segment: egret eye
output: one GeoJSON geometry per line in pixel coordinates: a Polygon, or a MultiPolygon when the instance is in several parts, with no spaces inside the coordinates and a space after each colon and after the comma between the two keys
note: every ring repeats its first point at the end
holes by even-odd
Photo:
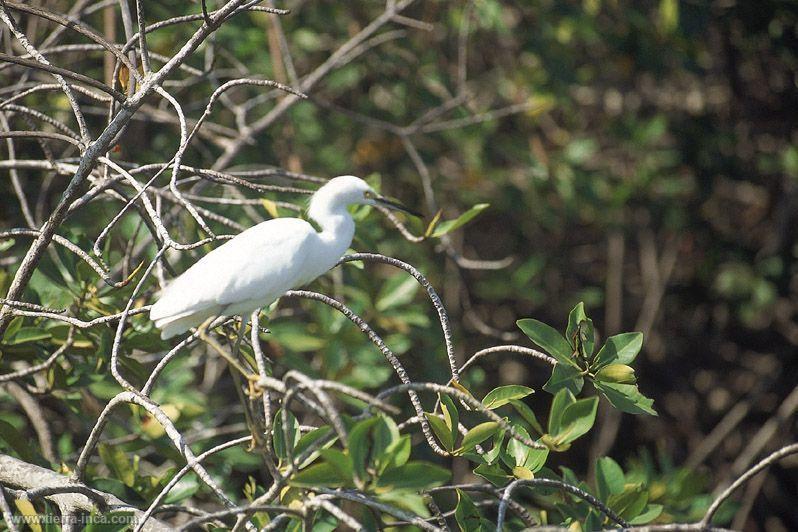
{"type": "Polygon", "coordinates": [[[376,195],[372,192],[368,190],[366,191],[364,191],[364,198],[367,199],[373,199],[375,196],[376,195]]]}

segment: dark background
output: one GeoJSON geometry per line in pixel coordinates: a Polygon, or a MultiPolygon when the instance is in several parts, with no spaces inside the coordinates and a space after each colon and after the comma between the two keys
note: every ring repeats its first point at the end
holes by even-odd
{"type": "MultiPolygon", "coordinates": [[[[424,211],[429,220],[439,207],[451,219],[478,202],[492,205],[472,223],[450,235],[447,247],[436,240],[415,244],[404,241],[391,226],[372,214],[360,229],[354,248],[380,251],[413,263],[437,286],[452,317],[460,360],[481,348],[502,343],[530,344],[515,327],[515,320],[530,316],[563,329],[569,309],[583,300],[601,336],[635,329],[645,333],[644,349],[635,366],[642,392],[653,398],[660,417],[620,416],[602,407],[596,429],[556,461],[589,476],[591,459],[607,453],[626,465],[650,458],[661,470],[683,466],[700,474],[705,493],[745,470],[756,457],[795,440],[798,402],[797,213],[798,145],[798,6],[792,1],[639,1],[608,0],[509,2],[482,0],[473,3],[419,2],[404,14],[432,25],[428,28],[395,27],[406,31],[332,73],[280,121],[234,158],[234,168],[266,163],[323,177],[347,173],[381,178],[382,190],[424,211]],[[354,117],[352,112],[402,126],[463,91],[471,95],[442,119],[456,119],[527,103],[528,109],[472,124],[409,136],[429,174],[433,196],[424,196],[420,171],[399,137],[383,125],[354,117]],[[454,256],[477,260],[513,260],[501,269],[474,269],[454,256]],[[462,28],[467,19],[466,55],[462,56],[462,28]],[[460,82],[462,57],[467,68],[464,85],[460,82]]],[[[282,19],[298,73],[307,73],[382,9],[379,2],[287,2],[293,13],[282,19]]],[[[446,373],[436,322],[418,325],[418,316],[431,318],[432,311],[419,295],[404,314],[371,315],[417,378],[440,381],[446,373]]],[[[798,527],[796,460],[786,460],[749,486],[744,499],[756,502],[734,525],[749,530],[789,530],[798,527]]],[[[266,18],[244,15],[217,34],[219,47],[257,73],[287,83],[285,67],[270,51],[266,18]]],[[[327,352],[296,349],[286,340],[286,364],[372,388],[388,377],[381,362],[362,358],[362,376],[327,352]]],[[[474,390],[514,381],[540,389],[549,371],[533,361],[506,355],[487,359],[464,379],[474,390]]],[[[120,142],[119,159],[144,163],[162,160],[174,143],[175,127],[136,121],[120,142]]],[[[80,244],[92,242],[116,204],[77,215],[71,222],[80,244]]],[[[390,270],[346,273],[346,282],[378,298],[390,270]]],[[[207,83],[174,89],[192,115],[199,116],[210,91],[207,83]]],[[[24,226],[9,180],[1,179],[3,227],[24,226]]],[[[200,141],[186,155],[191,164],[209,167],[221,151],[213,143],[200,141]]],[[[149,45],[165,54],[184,38],[180,28],[152,35],[149,45]]],[[[5,288],[24,247],[15,247],[4,253],[5,288]]],[[[189,8],[164,2],[152,6],[152,19],[165,18],[189,8]]],[[[103,79],[101,60],[65,55],[58,61],[85,60],[87,74],[103,79]]],[[[41,175],[30,171],[23,183],[31,198],[42,192],[41,175]]],[[[55,202],[66,178],[56,176],[44,204],[55,202]]],[[[293,329],[276,319],[276,350],[293,329]]],[[[18,157],[41,157],[34,142],[18,146],[18,157]]],[[[224,210],[246,226],[253,222],[238,209],[224,210]]],[[[531,404],[544,408],[549,398],[539,392],[531,404]]],[[[215,120],[231,126],[232,116],[220,111],[215,120]]],[[[0,81],[9,83],[19,71],[5,70],[0,81]]],[[[64,12],[67,2],[44,2],[64,12]]],[[[220,53],[219,69],[233,63],[220,53]]],[[[360,341],[336,336],[341,346],[360,341]]],[[[62,408],[50,398],[53,413],[62,408]]]]}

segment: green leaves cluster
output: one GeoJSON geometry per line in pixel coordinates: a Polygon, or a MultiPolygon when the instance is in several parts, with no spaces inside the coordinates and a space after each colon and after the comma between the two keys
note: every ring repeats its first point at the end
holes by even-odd
{"type": "Polygon", "coordinates": [[[550,379],[544,386],[544,390],[554,394],[565,388],[575,395],[581,393],[586,377],[594,386],[615,408],[628,413],[656,415],[652,400],[642,395],[637,387],[635,374],[631,365],[642,347],[642,333],[633,332],[611,336],[595,354],[595,332],[592,321],[586,316],[583,302],[579,304],[570,312],[565,337],[548,325],[532,318],[519,320],[517,324],[528,337],[556,360],[550,379]]]}
{"type": "Polygon", "coordinates": [[[446,395],[440,395],[442,415],[438,415],[431,413],[424,413],[433,431],[445,450],[456,456],[461,456],[473,450],[477,446],[501,430],[500,425],[494,421],[489,421],[478,424],[466,432],[460,440],[459,433],[460,420],[458,411],[453,401],[446,395]]]}
{"type": "MultiPolygon", "coordinates": [[[[566,452],[574,441],[588,433],[595,424],[599,396],[580,397],[586,379],[615,407],[625,412],[655,414],[651,401],[638,392],[632,363],[642,347],[642,334],[626,333],[613,336],[597,349],[594,327],[581,302],[571,311],[564,335],[542,322],[532,319],[519,320],[518,324],[527,336],[557,361],[544,389],[553,395],[545,425],[524,400],[535,391],[525,386],[511,385],[497,387],[484,396],[482,404],[486,409],[507,412],[505,419],[515,435],[493,422],[482,422],[467,430],[462,426],[460,414],[454,402],[447,396],[440,396],[440,414],[427,413],[427,418],[442,446],[454,455],[463,456],[475,463],[474,473],[499,488],[516,479],[530,480],[537,476],[564,481],[595,495],[622,517],[633,524],[645,524],[657,518],[663,511],[662,505],[649,502],[653,496],[642,477],[627,478],[619,465],[607,457],[598,461],[595,488],[580,482],[571,470],[562,467],[560,476],[547,466],[551,453],[566,452]],[[541,444],[539,448],[527,445],[519,440],[524,438],[541,444]]],[[[542,493],[560,513],[560,519],[544,512],[539,515],[541,523],[580,524],[587,529],[598,529],[610,524],[602,513],[580,499],[554,490],[542,489],[542,493]]],[[[489,522],[468,494],[458,490],[455,517],[461,530],[490,530],[489,522]]]]}
{"type": "Polygon", "coordinates": [[[596,495],[621,517],[633,525],[641,525],[649,523],[663,512],[663,506],[659,504],[649,504],[650,493],[645,488],[643,482],[633,482],[627,479],[621,467],[611,457],[602,457],[596,461],[596,495]]]}
{"type": "MultiPolygon", "coordinates": [[[[279,411],[275,417],[273,441],[275,452],[280,458],[283,471],[288,473],[293,459],[299,470],[290,477],[289,484],[293,489],[311,489],[323,486],[333,488],[354,488],[373,495],[378,499],[426,516],[428,512],[419,491],[444,484],[450,477],[450,470],[428,462],[411,460],[411,438],[409,434],[401,435],[395,422],[389,417],[381,415],[355,422],[350,418],[344,418],[348,437],[341,448],[332,445],[338,441],[331,428],[326,425],[301,436],[298,421],[289,413],[287,426],[282,423],[282,415],[279,411]]],[[[291,497],[290,489],[282,498],[291,497]]]]}

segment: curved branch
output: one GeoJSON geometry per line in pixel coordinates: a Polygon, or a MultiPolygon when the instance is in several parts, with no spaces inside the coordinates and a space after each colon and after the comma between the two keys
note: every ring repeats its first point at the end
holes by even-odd
{"type": "Polygon", "coordinates": [[[338,261],[338,264],[359,260],[384,263],[401,269],[411,274],[426,291],[430,299],[438,314],[444,338],[448,358],[452,375],[452,379],[458,380],[459,376],[452,338],[451,330],[447,313],[441,300],[429,281],[413,266],[400,260],[375,253],[356,253],[354,254],[345,256],[338,261]]]}
{"type": "MultiPolygon", "coordinates": [[[[336,300],[322,294],[308,291],[292,291],[286,292],[282,297],[298,297],[320,301],[332,307],[340,312],[361,329],[383,354],[403,383],[408,384],[412,383],[406,371],[396,355],[391,351],[377,333],[363,320],[347,307],[336,300]]],[[[439,455],[448,456],[447,452],[440,447],[435,440],[430,427],[425,417],[422,405],[414,389],[408,388],[408,394],[416,413],[421,419],[422,430],[431,448],[439,455]]]]}
{"type": "MultiPolygon", "coordinates": [[[[67,477],[50,470],[0,453],[0,484],[8,486],[14,486],[27,490],[33,490],[44,487],[53,488],[59,491],[44,496],[56,503],[59,507],[88,512],[92,511],[95,507],[94,501],[83,493],[90,488],[82,484],[75,484],[67,477]]],[[[109,509],[131,512],[136,519],[144,513],[113,495],[95,490],[91,490],[95,497],[101,497],[109,509]]],[[[146,532],[164,532],[172,528],[159,520],[151,519],[143,529],[146,532]]]]}
{"type": "Polygon", "coordinates": [[[117,101],[121,103],[126,101],[125,95],[101,82],[89,77],[69,70],[40,62],[16,57],[0,53],[0,61],[13,63],[30,68],[44,71],[88,85],[108,94],[117,101]]]}
{"type": "Polygon", "coordinates": [[[523,480],[519,479],[511,482],[505,489],[501,499],[498,511],[497,526],[497,532],[502,531],[508,503],[512,496],[512,493],[515,488],[520,486],[533,487],[546,487],[559,489],[576,496],[580,498],[603,513],[614,522],[624,528],[629,528],[629,523],[624,520],[602,502],[587,492],[577,487],[567,483],[551,479],[538,478],[540,479],[523,480]]]}
{"type": "Polygon", "coordinates": [[[793,443],[782,448],[772,453],[758,463],[743,474],[718,496],[712,503],[700,523],[702,527],[708,526],[712,518],[718,510],[721,504],[733,494],[733,492],[757,474],[771,465],[790,455],[798,454],[798,443],[793,443]]]}

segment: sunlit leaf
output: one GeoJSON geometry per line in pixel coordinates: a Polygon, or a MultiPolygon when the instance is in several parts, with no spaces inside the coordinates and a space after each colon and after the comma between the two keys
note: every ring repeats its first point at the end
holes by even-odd
{"type": "Polygon", "coordinates": [[[542,426],[534,413],[526,404],[521,401],[515,400],[511,400],[510,403],[523,418],[539,435],[545,432],[542,426]]]}
{"type": "Polygon", "coordinates": [[[627,384],[610,383],[599,381],[594,381],[594,385],[609,401],[615,408],[628,413],[658,415],[653,408],[653,400],[642,395],[639,391],[637,385],[627,384]]]}
{"type": "Polygon", "coordinates": [[[643,337],[642,333],[636,332],[615,335],[608,338],[605,343],[596,355],[590,369],[596,371],[606,365],[613,363],[625,364],[628,365],[632,363],[642,348],[643,337]]]}
{"type": "Polygon", "coordinates": [[[669,33],[673,31],[678,27],[679,19],[679,0],[660,0],[659,9],[659,21],[661,27],[665,33],[669,33]]]}
{"type": "Polygon", "coordinates": [[[345,486],[349,479],[343,478],[336,468],[329,463],[323,462],[324,463],[314,464],[299,472],[290,479],[289,484],[293,486],[312,488],[320,486],[337,487],[345,486]]]}
{"type": "Polygon", "coordinates": [[[518,319],[517,324],[527,337],[560,362],[565,365],[577,366],[572,357],[573,350],[569,343],[553,328],[546,324],[534,319],[528,318],[519,320],[518,319]]]}
{"type": "Polygon", "coordinates": [[[14,499],[14,504],[25,519],[25,522],[33,532],[42,532],[42,528],[39,522],[39,518],[36,509],[30,501],[19,499],[14,499]]]}
{"type": "Polygon", "coordinates": [[[346,453],[338,449],[330,448],[320,450],[320,454],[325,463],[329,464],[338,474],[342,480],[352,480],[354,471],[352,458],[346,453]]]}
{"type": "Polygon", "coordinates": [[[485,407],[492,410],[498,408],[507,404],[514,400],[521,399],[535,392],[534,390],[528,387],[520,385],[507,385],[498,387],[489,392],[483,399],[482,402],[485,407]]]}
{"type": "Polygon", "coordinates": [[[584,384],[584,380],[579,369],[570,365],[564,365],[558,362],[552,369],[552,373],[550,377],[543,387],[544,391],[554,394],[565,388],[575,395],[580,393],[584,384]]]}
{"type": "Polygon", "coordinates": [[[453,437],[452,432],[442,417],[431,413],[424,413],[435,435],[442,445],[444,449],[451,452],[454,447],[455,440],[453,437]]]}
{"type": "Polygon", "coordinates": [[[495,434],[501,428],[498,422],[492,421],[484,422],[470,429],[464,436],[460,446],[455,452],[457,454],[461,454],[469,451],[482,442],[495,434]]]}
{"type": "Polygon", "coordinates": [[[407,275],[396,275],[389,278],[379,295],[375,307],[380,311],[384,311],[389,309],[407,304],[412,301],[420,286],[414,277],[407,275]]]}
{"type": "Polygon", "coordinates": [[[50,333],[37,327],[22,327],[14,333],[13,336],[5,335],[9,339],[4,342],[8,345],[17,345],[39,341],[46,340],[52,337],[50,333]]]}
{"type": "Polygon", "coordinates": [[[452,399],[447,394],[440,394],[441,404],[441,408],[444,420],[451,433],[451,441],[455,442],[459,433],[459,413],[452,399]]]}
{"type": "Polygon", "coordinates": [[[598,403],[598,397],[593,397],[578,400],[573,403],[566,406],[559,422],[560,426],[559,430],[555,435],[559,444],[570,443],[588,432],[592,427],[595,421],[596,414],[598,403]]]}
{"type": "Polygon", "coordinates": [[[485,464],[481,464],[474,469],[474,474],[478,475],[496,486],[503,487],[512,477],[505,472],[500,466],[495,464],[491,465],[485,464]]]}
{"type": "Polygon", "coordinates": [[[623,492],[625,481],[625,477],[622,469],[611,457],[600,457],[596,463],[596,485],[599,497],[602,501],[607,501],[610,495],[623,492]]]}
{"type": "Polygon", "coordinates": [[[431,236],[436,238],[449,233],[463,226],[472,220],[484,210],[489,207],[489,204],[485,203],[475,205],[455,219],[441,222],[436,227],[431,236]]]}
{"type": "Polygon", "coordinates": [[[448,469],[426,462],[409,462],[401,466],[388,470],[378,478],[378,486],[383,487],[389,487],[393,489],[405,489],[422,490],[441,485],[451,477],[451,473],[448,469]]]}

